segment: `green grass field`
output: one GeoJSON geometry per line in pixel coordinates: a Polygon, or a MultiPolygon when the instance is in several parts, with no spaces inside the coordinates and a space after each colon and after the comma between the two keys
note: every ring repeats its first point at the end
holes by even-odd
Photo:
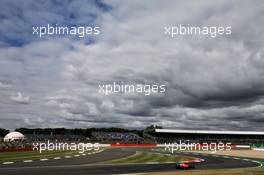
{"type": "Polygon", "coordinates": [[[186,160],[190,160],[194,158],[190,157],[181,157],[173,155],[161,154],[157,153],[139,152],[138,152],[135,154],[124,158],[108,161],[107,161],[103,163],[110,164],[131,164],[136,163],[134,164],[143,163],[161,163],[174,162],[178,162],[186,160]]]}

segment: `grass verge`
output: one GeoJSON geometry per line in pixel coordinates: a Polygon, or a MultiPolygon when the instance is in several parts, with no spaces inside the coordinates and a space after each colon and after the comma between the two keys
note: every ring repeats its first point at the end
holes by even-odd
{"type": "Polygon", "coordinates": [[[137,152],[136,154],[123,158],[104,162],[102,163],[111,164],[131,164],[136,163],[134,164],[141,163],[154,163],[152,162],[159,163],[176,162],[177,162],[194,159],[191,157],[184,156],[186,157],[180,156],[170,155],[157,153],[141,152],[137,152]]]}

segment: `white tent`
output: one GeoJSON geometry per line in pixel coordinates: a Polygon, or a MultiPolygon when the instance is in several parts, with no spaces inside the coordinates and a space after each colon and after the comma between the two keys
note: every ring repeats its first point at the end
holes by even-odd
{"type": "Polygon", "coordinates": [[[25,140],[25,137],[22,133],[18,132],[11,132],[4,137],[4,142],[17,141],[21,141],[25,140]]]}

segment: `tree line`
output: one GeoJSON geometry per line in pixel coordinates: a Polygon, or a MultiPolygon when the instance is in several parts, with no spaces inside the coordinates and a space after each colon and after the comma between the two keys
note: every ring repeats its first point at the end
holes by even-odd
{"type": "MultiPolygon", "coordinates": [[[[110,128],[85,128],[87,129],[79,128],[72,129],[62,128],[19,128],[14,131],[20,132],[24,134],[35,134],[52,135],[50,134],[57,135],[80,135],[88,137],[90,137],[92,132],[128,132],[137,134],[140,136],[144,135],[143,134],[143,131],[146,130],[161,128],[163,128],[159,126],[151,125],[142,130],[133,130],[121,128],[112,127],[110,128]]],[[[9,133],[9,130],[8,130],[1,128],[0,129],[0,137],[2,137],[9,133]]]]}
{"type": "Polygon", "coordinates": [[[26,128],[21,128],[14,130],[25,134],[34,134],[55,135],[80,135],[84,136],[89,137],[91,136],[92,132],[131,132],[135,133],[140,134],[140,130],[130,130],[121,128],[117,128],[111,127],[113,128],[88,128],[84,129],[80,128],[71,129],[63,128],[36,128],[32,129],[26,128]]]}
{"type": "Polygon", "coordinates": [[[0,137],[4,137],[5,135],[9,133],[9,130],[8,130],[1,128],[0,129],[0,137]]]}

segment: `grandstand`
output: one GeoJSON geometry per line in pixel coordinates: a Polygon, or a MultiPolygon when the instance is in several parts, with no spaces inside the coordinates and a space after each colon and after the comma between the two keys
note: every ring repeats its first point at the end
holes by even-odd
{"type": "Polygon", "coordinates": [[[143,142],[143,138],[139,137],[138,135],[134,133],[122,132],[92,132],[92,139],[96,141],[109,143],[110,142],[128,143],[139,143],[143,142]]]}
{"type": "Polygon", "coordinates": [[[153,142],[158,143],[178,143],[181,141],[187,143],[187,142],[194,143],[215,143],[219,142],[237,144],[264,144],[264,132],[260,132],[240,131],[216,131],[194,130],[183,130],[161,129],[154,129],[152,130],[148,130],[143,133],[144,137],[152,140],[153,142]]]}
{"type": "Polygon", "coordinates": [[[81,135],[71,135],[55,134],[57,135],[49,134],[25,134],[28,143],[29,142],[45,142],[49,140],[49,141],[56,142],[83,142],[87,140],[89,140],[90,139],[86,137],[81,135]]]}

